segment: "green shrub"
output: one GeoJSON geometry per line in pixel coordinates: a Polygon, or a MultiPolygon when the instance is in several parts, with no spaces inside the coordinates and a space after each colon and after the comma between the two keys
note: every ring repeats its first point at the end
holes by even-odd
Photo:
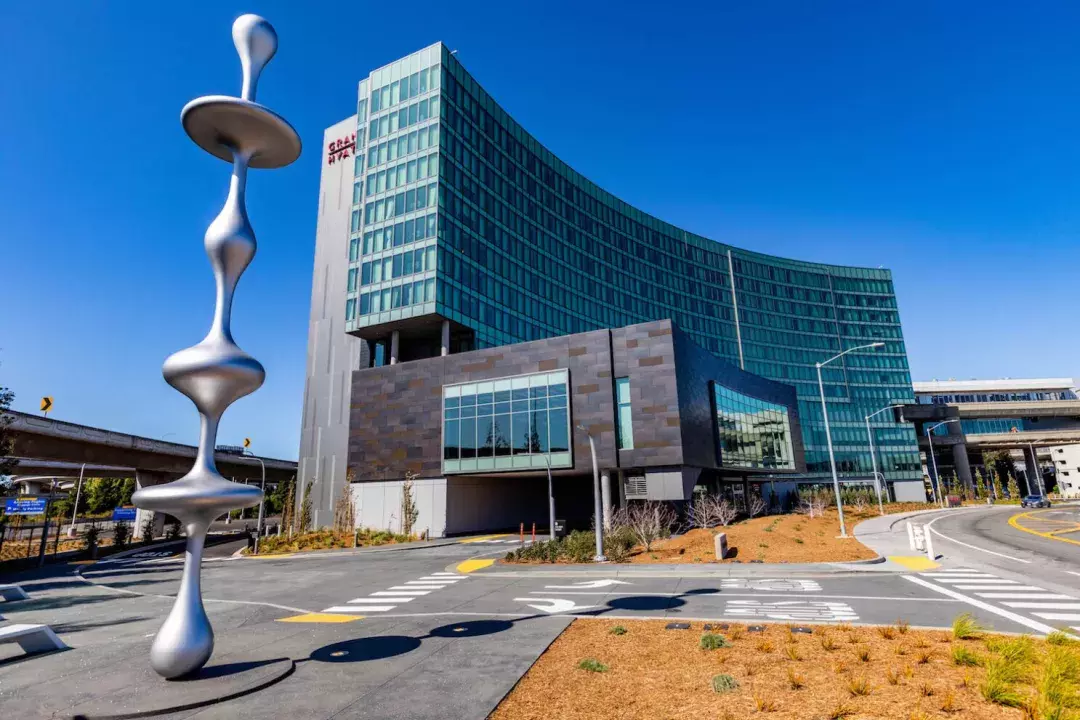
{"type": "Polygon", "coordinates": [[[614,528],[604,536],[604,555],[612,562],[621,563],[626,561],[629,557],[631,552],[637,543],[631,529],[624,526],[614,528]]]}
{"type": "Polygon", "coordinates": [[[1063,631],[1054,631],[1047,636],[1046,640],[1048,644],[1056,646],[1065,646],[1078,644],[1078,640],[1067,633],[1063,631]]]}
{"type": "Polygon", "coordinates": [[[121,521],[114,524],[113,535],[113,544],[118,550],[126,547],[130,538],[130,526],[126,523],[121,521]]]}
{"type": "Polygon", "coordinates": [[[983,657],[962,646],[955,646],[952,650],[952,659],[955,664],[961,666],[981,666],[984,661],[983,657]]]}
{"type": "Polygon", "coordinates": [[[713,650],[732,646],[723,635],[711,633],[704,633],[700,639],[699,647],[704,650],[713,650]]]}
{"type": "Polygon", "coordinates": [[[599,673],[606,672],[609,668],[607,665],[593,658],[587,658],[580,661],[577,666],[578,668],[586,671],[599,673]]]}
{"type": "Polygon", "coordinates": [[[735,690],[739,687],[738,681],[732,676],[728,674],[718,674],[712,678],[712,687],[715,693],[723,693],[735,690]]]}
{"type": "Polygon", "coordinates": [[[983,628],[970,613],[963,613],[955,619],[952,626],[953,634],[956,639],[976,639],[982,636],[983,632],[983,628]]]}
{"type": "Polygon", "coordinates": [[[609,631],[610,634],[619,636],[627,634],[626,628],[620,625],[612,627],[609,631]]]}

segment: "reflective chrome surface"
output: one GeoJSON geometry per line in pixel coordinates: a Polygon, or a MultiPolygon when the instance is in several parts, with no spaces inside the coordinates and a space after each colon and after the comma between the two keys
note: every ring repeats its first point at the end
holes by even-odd
{"type": "Polygon", "coordinates": [[[179,519],[186,529],[188,540],[181,586],[171,612],[155,638],[150,657],[155,672],[169,679],[192,673],[204,665],[213,652],[213,630],[202,604],[200,581],[201,561],[206,534],[211,521],[227,511],[259,504],[263,494],[259,489],[227,481],[217,471],[214,456],[219,420],[226,409],[238,399],[259,389],[266,374],[260,363],[235,345],[231,331],[231,308],[236,285],[257,251],[256,238],[246,212],[245,193],[248,168],[287,166],[299,156],[301,148],[297,133],[283,118],[254,102],[259,75],[277,50],[277,35],[269,22],[250,13],[234,21],[233,37],[243,70],[242,98],[208,96],[192,101],[182,110],[181,121],[188,135],[208,153],[233,163],[229,193],[222,210],[205,233],[204,246],[216,279],[216,303],[212,326],[204,340],[167,358],[162,369],[165,380],[194,403],[201,420],[199,451],[193,467],[181,480],[137,490],[132,499],[138,508],[167,513],[179,519]]]}

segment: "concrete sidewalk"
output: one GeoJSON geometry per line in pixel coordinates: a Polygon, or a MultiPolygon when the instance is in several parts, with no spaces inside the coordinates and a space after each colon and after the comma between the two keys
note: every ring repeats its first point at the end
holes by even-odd
{"type": "MultiPolygon", "coordinates": [[[[854,529],[854,537],[886,559],[882,566],[882,570],[903,571],[930,569],[929,560],[925,554],[911,549],[907,532],[907,522],[914,524],[924,524],[942,516],[984,510],[988,508],[978,506],[946,509],[939,508],[880,516],[862,521],[854,529]]],[[[942,562],[941,548],[935,546],[934,550],[938,556],[937,563],[942,562]]]]}

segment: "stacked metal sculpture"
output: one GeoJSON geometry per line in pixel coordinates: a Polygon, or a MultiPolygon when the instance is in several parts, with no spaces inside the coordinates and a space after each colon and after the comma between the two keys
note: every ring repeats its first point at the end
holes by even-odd
{"type": "Polygon", "coordinates": [[[183,127],[192,140],[206,151],[233,164],[229,193],[222,210],[205,233],[204,245],[216,279],[216,305],[212,327],[201,343],[171,355],[163,365],[164,380],[193,401],[200,415],[201,431],[197,458],[191,471],[175,482],[139,489],[132,498],[138,508],[171,514],[184,524],[188,538],[183,575],[175,604],[154,641],[150,654],[152,668],[167,679],[183,676],[201,668],[213,653],[214,633],[201,601],[200,575],[203,547],[210,523],[225,512],[255,505],[263,499],[260,489],[227,481],[216,470],[214,455],[219,420],[230,404],[260,387],[266,377],[262,365],[234,344],[230,326],[232,301],[237,282],[256,254],[256,240],[246,212],[245,189],[248,168],[278,168],[297,160],[302,149],[297,133],[282,117],[254,102],[259,75],[277,50],[277,34],[265,19],[249,14],[238,18],[231,29],[244,76],[241,97],[205,96],[188,103],[180,114],[183,127]]]}

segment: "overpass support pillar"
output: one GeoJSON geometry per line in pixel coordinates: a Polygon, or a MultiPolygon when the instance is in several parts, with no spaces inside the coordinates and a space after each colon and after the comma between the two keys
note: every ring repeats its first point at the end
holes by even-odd
{"type": "MultiPolygon", "coordinates": [[[[153,537],[158,537],[164,534],[165,518],[165,513],[157,513],[137,508],[135,522],[132,531],[132,538],[142,540],[144,526],[148,519],[152,519],[153,537]]],[[[171,481],[167,474],[136,470],[136,483],[138,489],[149,486],[162,484],[171,481]]]]}
{"type": "MultiPolygon", "coordinates": [[[[966,490],[968,497],[973,497],[974,484],[965,442],[958,442],[952,446],[954,467],[956,471],[958,480],[966,490]]],[[[954,422],[947,425],[949,435],[963,437],[964,434],[960,422],[954,422]]]]}
{"type": "Polygon", "coordinates": [[[1027,483],[1027,494],[1040,494],[1044,492],[1041,469],[1038,463],[1036,451],[1029,445],[1023,448],[1027,483]]]}

